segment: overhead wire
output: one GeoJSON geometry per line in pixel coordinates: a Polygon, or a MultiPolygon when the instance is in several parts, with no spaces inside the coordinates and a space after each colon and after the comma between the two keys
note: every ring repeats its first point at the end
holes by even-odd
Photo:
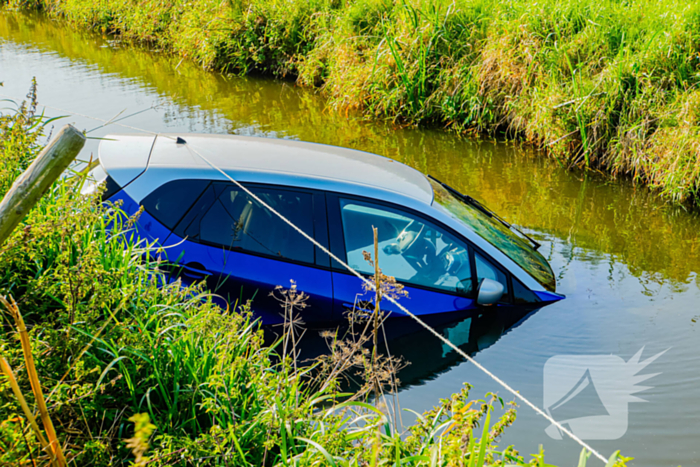
{"type": "MultiPolygon", "coordinates": [[[[104,124],[85,132],[86,134],[108,125],[115,125],[141,132],[154,135],[158,135],[159,133],[139,128],[121,123],[117,123],[121,120],[141,113],[150,110],[155,109],[155,105],[121,118],[117,118],[125,111],[120,112],[109,120],[104,119],[72,111],[49,105],[41,104],[40,107],[48,108],[71,115],[85,118],[101,122],[104,124]]],[[[14,101],[19,99],[16,97],[0,93],[0,97],[5,97],[14,101]]]]}
{"type": "MultiPolygon", "coordinates": [[[[391,296],[384,297],[409,317],[467,361],[475,366],[516,398],[548,421],[571,439],[606,464],[609,460],[536,405],[523,396],[504,381],[470,356],[460,348],[430,326],[391,296]]],[[[335,255],[331,251],[301,229],[242,184],[236,180],[219,167],[213,163],[186,140],[180,139],[191,154],[193,153],[256,201],[271,212],[330,257],[362,281],[371,290],[375,290],[375,284],[335,255]]],[[[111,121],[46,105],[41,106],[81,117],[103,122],[103,126],[114,125],[161,137],[165,137],[172,140],[177,140],[174,137],[116,122],[116,116],[111,121]]],[[[13,97],[0,94],[5,97],[13,97]]]]}
{"type": "MultiPolygon", "coordinates": [[[[474,365],[522,402],[531,408],[580,445],[602,461],[607,463],[608,459],[578,437],[533,403],[527,399],[449,340],[426,323],[389,295],[384,298],[389,301],[446,345],[456,352],[466,360],[474,365]]],[[[220,168],[189,144],[184,143],[191,154],[193,152],[211,167],[237,186],[252,198],[278,217],[296,231],[358,278],[372,290],[375,290],[375,284],[353,268],[297,226],[251,191],[220,168]]]]}

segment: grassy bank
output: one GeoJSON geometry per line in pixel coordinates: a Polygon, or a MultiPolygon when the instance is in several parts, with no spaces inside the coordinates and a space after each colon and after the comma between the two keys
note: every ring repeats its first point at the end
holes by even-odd
{"type": "Polygon", "coordinates": [[[648,0],[615,1],[607,0],[528,1],[472,0],[307,0],[288,2],[275,0],[221,1],[208,0],[123,2],[112,0],[9,0],[11,6],[37,6],[80,27],[119,33],[197,61],[208,68],[237,73],[262,73],[295,78],[301,84],[321,87],[337,110],[358,109],[369,116],[394,120],[400,124],[438,124],[458,131],[503,134],[544,148],[564,165],[586,167],[629,176],[658,190],[663,196],[676,201],[699,201],[700,190],[700,4],[673,0],[661,3],[648,0]]]}
{"type": "MultiPolygon", "coordinates": [[[[331,343],[331,352],[310,366],[300,367],[294,360],[292,329],[278,347],[267,347],[246,306],[223,310],[213,305],[204,290],[167,283],[156,262],[143,259],[151,247],[135,237],[132,228],[135,218],[127,218],[118,206],[101,204],[99,194],[84,196],[79,193],[85,176],[76,173],[57,182],[7,242],[0,246],[0,295],[13,295],[28,327],[38,377],[42,384],[50,416],[70,465],[250,465],[327,465],[350,466],[383,465],[545,465],[541,452],[528,463],[512,447],[500,448],[496,443],[501,434],[515,421],[515,409],[509,406],[499,419],[491,414],[499,399],[489,396],[484,400],[470,400],[467,388],[420,417],[416,424],[405,428],[395,424],[389,410],[368,403],[367,392],[391,388],[391,380],[378,379],[376,371],[385,369],[350,341],[331,343]],[[338,383],[348,371],[366,381],[360,393],[340,394],[338,383]]],[[[45,141],[43,119],[36,115],[36,93],[31,91],[29,100],[15,112],[0,112],[0,198],[33,159],[45,141]]],[[[38,433],[30,428],[12,389],[7,372],[0,377],[0,465],[47,465],[48,454],[41,449],[38,433]]],[[[35,403],[27,374],[29,369],[12,315],[0,308],[0,357],[6,359],[31,406],[35,403]]],[[[624,465],[625,459],[612,460],[609,465],[624,465]]],[[[299,301],[287,292],[288,303],[299,301]]]]}

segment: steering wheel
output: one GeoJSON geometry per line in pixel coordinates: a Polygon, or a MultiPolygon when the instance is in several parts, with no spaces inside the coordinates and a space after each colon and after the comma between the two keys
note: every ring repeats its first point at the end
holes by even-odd
{"type": "Polygon", "coordinates": [[[384,247],[385,254],[399,254],[419,273],[425,273],[430,269],[429,267],[435,258],[435,246],[425,238],[426,234],[428,230],[425,225],[414,220],[409,223],[401,232],[397,237],[395,242],[384,247]],[[427,255],[427,261],[422,258],[427,255]]]}
{"type": "Polygon", "coordinates": [[[414,219],[398,234],[395,242],[384,248],[391,251],[385,251],[389,254],[400,254],[404,256],[424,237],[426,229],[424,224],[417,223],[414,219]]]}

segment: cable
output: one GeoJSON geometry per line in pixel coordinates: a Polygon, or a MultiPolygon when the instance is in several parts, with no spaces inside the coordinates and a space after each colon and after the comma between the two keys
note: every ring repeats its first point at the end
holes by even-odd
{"type": "MultiPolygon", "coordinates": [[[[542,416],[577,443],[589,451],[602,461],[607,463],[607,459],[589,445],[565,428],[545,412],[512,388],[506,383],[451,342],[390,296],[384,297],[445,344],[490,377],[517,398],[542,416]]],[[[309,235],[290,221],[284,216],[262,200],[251,191],[226,173],[189,144],[184,143],[188,150],[195,153],[211,167],[237,186],[304,237],[361,280],[373,290],[375,289],[374,283],[370,281],[335,255],[309,235]]]]}
{"type": "MultiPolygon", "coordinates": [[[[562,432],[603,462],[607,463],[608,459],[567,429],[545,412],[527,399],[482,365],[402,305],[391,296],[384,297],[446,345],[456,352],[466,360],[474,365],[522,402],[554,425],[562,432]]],[[[237,186],[292,228],[366,284],[374,291],[376,285],[351,267],[273,208],[244,186],[226,173],[189,144],[185,142],[188,151],[193,152],[211,167],[237,186]]],[[[105,125],[112,124],[142,132],[168,138],[174,140],[175,138],[147,130],[126,125],[54,107],[44,105],[43,107],[50,108],[70,114],[103,122],[105,125]]],[[[13,97],[0,94],[0,96],[12,98],[13,97]]]]}
{"type": "MultiPolygon", "coordinates": [[[[77,116],[101,122],[104,124],[85,132],[88,133],[108,125],[115,125],[145,133],[155,135],[159,133],[123,124],[117,122],[125,118],[130,117],[155,108],[154,106],[142,110],[118,119],[117,118],[121,113],[121,112],[110,120],[107,120],[63,109],[47,105],[41,104],[40,107],[49,108],[60,112],[64,112],[70,115],[77,116]]],[[[18,100],[15,97],[0,93],[0,97],[3,97],[14,100],[18,100]]],[[[164,134],[159,136],[165,136],[164,134]]]]}

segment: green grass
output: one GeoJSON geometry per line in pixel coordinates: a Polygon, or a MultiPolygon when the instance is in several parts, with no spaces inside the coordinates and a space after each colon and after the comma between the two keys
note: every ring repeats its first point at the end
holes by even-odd
{"type": "Polygon", "coordinates": [[[490,133],[533,143],[567,165],[602,170],[647,184],[670,200],[698,202],[700,195],[700,4],[675,0],[574,0],[533,2],[524,0],[302,0],[298,1],[262,0],[235,1],[193,0],[126,2],[114,0],[4,0],[12,6],[37,6],[82,28],[119,33],[125,38],[151,42],[157,47],[193,59],[208,68],[236,73],[261,73],[296,79],[301,84],[321,87],[337,110],[358,109],[369,117],[393,120],[398,124],[439,125],[462,132],[490,133]]]}

